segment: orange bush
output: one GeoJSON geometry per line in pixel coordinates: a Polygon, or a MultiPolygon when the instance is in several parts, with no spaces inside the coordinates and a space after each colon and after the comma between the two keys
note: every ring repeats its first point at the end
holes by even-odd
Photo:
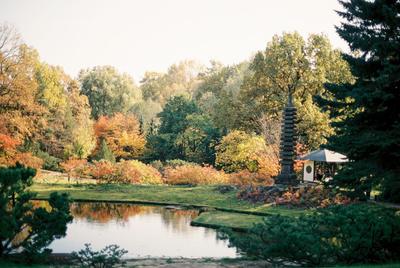
{"type": "Polygon", "coordinates": [[[117,176],[119,181],[125,183],[151,184],[162,184],[163,180],[161,175],[158,170],[151,166],[136,160],[131,160],[127,161],[122,161],[116,164],[117,170],[117,176]]]}
{"type": "Polygon", "coordinates": [[[105,182],[109,183],[111,182],[115,182],[116,176],[115,177],[116,172],[116,168],[114,164],[108,161],[102,160],[100,161],[94,161],[93,165],[90,168],[90,174],[92,178],[97,180],[100,182],[105,182]]]}
{"type": "Polygon", "coordinates": [[[123,161],[116,163],[112,163],[108,161],[103,160],[99,161],[95,161],[91,168],[90,167],[92,177],[100,182],[111,183],[122,183],[145,184],[162,184],[163,180],[161,175],[156,169],[149,165],[143,163],[136,160],[123,161]]]}
{"type": "Polygon", "coordinates": [[[222,171],[219,171],[210,166],[186,165],[178,166],[174,168],[168,167],[164,172],[167,184],[178,185],[187,185],[210,184],[225,184],[229,182],[229,176],[222,171]]]}

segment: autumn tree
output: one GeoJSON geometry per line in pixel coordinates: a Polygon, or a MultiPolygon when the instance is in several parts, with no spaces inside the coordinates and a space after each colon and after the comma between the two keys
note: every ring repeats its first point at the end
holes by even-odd
{"type": "Polygon", "coordinates": [[[112,116],[116,113],[125,113],[136,103],[141,100],[141,92],[129,75],[125,74],[120,74],[114,67],[108,66],[99,66],[91,69],[83,70],[79,73],[79,80],[81,84],[82,93],[87,96],[91,107],[92,107],[92,115],[94,119],[98,119],[101,116],[112,116]]]}
{"type": "Polygon", "coordinates": [[[251,172],[257,172],[261,169],[269,166],[273,170],[272,174],[276,175],[279,166],[278,163],[279,160],[272,149],[268,146],[267,146],[263,137],[246,133],[243,131],[236,130],[223,137],[220,143],[216,148],[216,166],[228,172],[237,172],[243,170],[247,170],[251,172]]]}
{"type": "Polygon", "coordinates": [[[352,77],[348,65],[342,58],[340,51],[332,48],[328,39],[322,35],[310,35],[306,41],[297,33],[286,33],[281,36],[274,36],[271,42],[269,42],[265,50],[256,54],[250,65],[251,75],[245,77],[241,94],[242,106],[242,124],[260,133],[257,122],[259,118],[265,115],[278,119],[287,99],[289,92],[293,92],[295,105],[298,109],[298,116],[300,120],[298,128],[302,141],[310,149],[318,148],[322,144],[326,143],[326,138],[333,134],[328,114],[324,113],[314,102],[313,96],[329,95],[324,88],[324,83],[335,82],[339,83],[352,82],[352,77]]]}
{"type": "Polygon", "coordinates": [[[139,157],[142,154],[146,141],[140,130],[140,124],[136,117],[132,115],[125,115],[118,113],[111,117],[101,116],[94,125],[95,132],[98,142],[98,149],[101,142],[104,140],[114,155],[117,159],[130,159],[139,157]]]}
{"type": "Polygon", "coordinates": [[[43,111],[42,107],[37,103],[38,86],[34,76],[35,64],[37,60],[37,52],[22,43],[18,34],[14,28],[6,23],[0,26],[0,133],[11,136],[21,142],[25,139],[29,139],[37,135],[37,130],[43,123],[42,115],[43,111]]]}
{"type": "Polygon", "coordinates": [[[82,159],[70,158],[69,159],[61,163],[60,162],[60,167],[67,173],[68,177],[68,182],[70,182],[71,177],[78,176],[79,171],[81,171],[85,166],[87,162],[86,159],[82,159]]]}
{"type": "Polygon", "coordinates": [[[66,133],[69,142],[64,146],[64,155],[81,159],[87,158],[95,148],[96,144],[96,138],[94,132],[94,123],[91,117],[91,109],[87,97],[81,93],[76,81],[73,80],[69,82],[67,89],[68,89],[67,95],[68,97],[68,109],[66,117],[67,125],[67,133],[66,133]]]}

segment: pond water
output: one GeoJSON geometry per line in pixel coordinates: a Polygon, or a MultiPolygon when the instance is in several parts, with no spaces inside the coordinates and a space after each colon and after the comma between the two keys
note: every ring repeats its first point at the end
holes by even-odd
{"type": "Polygon", "coordinates": [[[54,241],[50,246],[54,253],[67,253],[82,249],[85,243],[91,243],[92,248],[98,250],[110,244],[116,244],[129,251],[124,258],[161,257],[185,257],[190,258],[213,257],[237,257],[236,249],[228,247],[227,242],[218,239],[215,230],[207,228],[190,226],[191,220],[199,214],[196,210],[167,209],[166,207],[110,203],[82,203],[72,203],[71,209],[74,219],[68,226],[67,235],[63,238],[54,241]]]}

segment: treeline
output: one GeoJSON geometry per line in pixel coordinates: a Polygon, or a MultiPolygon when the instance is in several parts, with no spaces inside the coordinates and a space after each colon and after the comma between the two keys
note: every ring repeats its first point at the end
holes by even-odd
{"type": "Polygon", "coordinates": [[[57,170],[60,162],[70,159],[106,160],[115,161],[137,159],[146,162],[180,159],[194,163],[215,165],[229,172],[245,169],[257,172],[259,163],[268,159],[268,165],[276,166],[278,162],[278,150],[281,110],[285,103],[289,89],[295,89],[295,103],[299,111],[299,128],[301,148],[306,150],[318,148],[334,132],[327,112],[322,111],[313,100],[314,96],[330,97],[324,87],[324,83],[336,83],[351,82],[352,78],[348,65],[342,58],[340,51],[333,49],[328,39],[322,35],[310,35],[306,41],[297,33],[288,33],[273,37],[264,51],[260,51],[250,60],[229,67],[216,62],[212,62],[209,68],[192,61],[185,61],[172,65],[166,73],[146,72],[139,85],[129,75],[120,73],[112,66],[100,66],[80,71],[76,79],[69,77],[60,67],[52,66],[40,60],[38,53],[34,48],[22,43],[14,29],[7,24],[0,27],[1,36],[0,59],[0,160],[2,165],[10,165],[17,161],[36,167],[57,170]]]}

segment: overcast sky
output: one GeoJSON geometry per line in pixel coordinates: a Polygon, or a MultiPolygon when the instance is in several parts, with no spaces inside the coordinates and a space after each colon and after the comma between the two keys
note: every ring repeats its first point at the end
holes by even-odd
{"type": "Polygon", "coordinates": [[[273,35],[285,32],[297,31],[306,37],[311,33],[325,33],[330,39],[334,47],[346,50],[347,46],[335,32],[334,25],[338,25],[341,20],[334,11],[340,8],[336,0],[197,0],[34,0],[0,0],[0,23],[5,21],[14,25],[22,35],[24,41],[38,50],[42,60],[54,65],[62,66],[69,75],[76,76],[80,69],[101,65],[114,65],[118,70],[132,74],[135,80],[139,81],[145,71],[165,71],[172,64],[185,59],[194,59],[206,64],[212,59],[218,60],[226,64],[233,64],[249,58],[255,52],[264,48],[273,35]]]}

